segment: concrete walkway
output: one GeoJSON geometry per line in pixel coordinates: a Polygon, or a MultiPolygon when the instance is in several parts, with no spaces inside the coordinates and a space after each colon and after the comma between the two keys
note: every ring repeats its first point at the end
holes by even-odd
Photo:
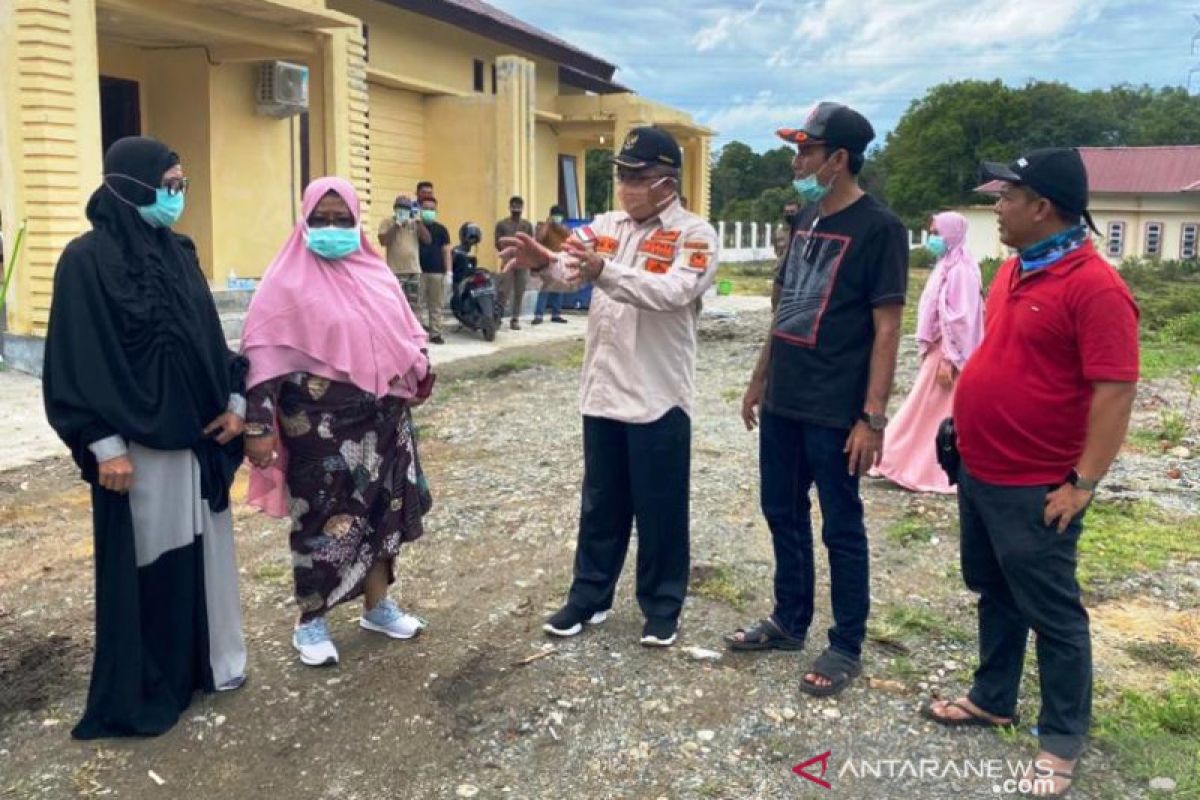
{"type": "MultiPolygon", "coordinates": [[[[0,373],[0,411],[7,423],[7,429],[0,455],[0,470],[18,468],[49,457],[69,455],[67,450],[45,420],[40,380],[25,374],[10,370],[0,373]]],[[[507,350],[582,339],[586,331],[587,321],[585,314],[566,311],[567,324],[556,324],[549,321],[537,326],[530,325],[527,317],[521,320],[522,330],[512,332],[505,323],[494,342],[485,342],[479,333],[456,332],[457,323],[451,319],[446,324],[445,345],[431,345],[431,357],[435,368],[458,361],[495,354],[507,350]]],[[[769,299],[764,297],[742,296],[718,297],[711,293],[704,300],[705,315],[721,316],[763,309],[769,306],[769,299]]]]}

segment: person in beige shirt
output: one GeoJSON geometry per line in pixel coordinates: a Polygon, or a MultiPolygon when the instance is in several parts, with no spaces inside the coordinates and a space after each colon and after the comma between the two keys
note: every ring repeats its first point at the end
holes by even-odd
{"type": "Polygon", "coordinates": [[[420,300],[420,284],[419,243],[429,243],[430,234],[413,210],[413,204],[407,195],[401,194],[395,198],[392,216],[382,221],[378,233],[378,239],[386,254],[386,262],[391,270],[395,274],[414,313],[421,319],[420,300]]]}
{"type": "Polygon", "coordinates": [[[622,211],[602,214],[589,226],[575,230],[558,255],[525,233],[502,239],[501,260],[505,270],[532,270],[549,290],[572,290],[585,280],[594,283],[581,379],[585,472],[574,576],[566,605],[546,622],[544,630],[554,636],[572,636],[607,618],[636,519],[638,532],[636,595],[645,619],[641,644],[667,647],[675,642],[689,575],[689,509],[691,424],[700,298],[713,282],[717,265],[717,238],[711,224],[682,208],[678,194],[681,151],[672,136],[661,128],[645,127],[632,130],[615,160],[622,211]]]}
{"type": "MultiPolygon", "coordinates": [[[[563,209],[555,204],[550,210],[548,218],[537,226],[535,234],[537,241],[551,251],[556,253],[561,251],[565,242],[570,235],[570,230],[564,225],[565,217],[563,209]]],[[[531,325],[543,324],[545,311],[549,308],[552,322],[563,324],[569,322],[561,315],[564,297],[563,292],[551,292],[540,286],[538,293],[531,325]]]]}

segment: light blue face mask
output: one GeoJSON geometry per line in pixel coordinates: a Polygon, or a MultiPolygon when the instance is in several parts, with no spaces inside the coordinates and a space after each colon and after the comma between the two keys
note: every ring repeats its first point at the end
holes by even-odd
{"type": "Polygon", "coordinates": [[[156,198],[155,203],[149,205],[137,207],[137,211],[146,222],[153,227],[160,228],[169,228],[178,220],[184,211],[185,203],[185,196],[181,191],[173,194],[163,187],[158,187],[156,191],[156,198]]]}
{"type": "Polygon", "coordinates": [[[925,243],[925,248],[938,259],[945,255],[947,248],[944,238],[938,235],[930,235],[925,243]]]}
{"type": "Polygon", "coordinates": [[[828,161],[827,159],[812,175],[793,180],[793,186],[802,199],[809,203],[819,202],[827,196],[832,187],[832,183],[823,186],[818,180],[817,176],[828,161]]]}
{"type": "Polygon", "coordinates": [[[341,259],[359,250],[360,246],[360,233],[358,227],[346,228],[341,228],[329,227],[309,228],[306,235],[306,244],[309,250],[321,258],[328,260],[336,260],[341,259]]]}

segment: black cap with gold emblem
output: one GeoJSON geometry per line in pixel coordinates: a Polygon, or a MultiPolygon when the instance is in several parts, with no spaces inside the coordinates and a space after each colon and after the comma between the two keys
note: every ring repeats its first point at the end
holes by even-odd
{"type": "Polygon", "coordinates": [[[663,129],[652,126],[633,128],[627,136],[618,155],[611,160],[618,166],[633,169],[641,169],[654,165],[659,165],[677,168],[682,167],[682,156],[681,149],[672,135],[663,129]]]}

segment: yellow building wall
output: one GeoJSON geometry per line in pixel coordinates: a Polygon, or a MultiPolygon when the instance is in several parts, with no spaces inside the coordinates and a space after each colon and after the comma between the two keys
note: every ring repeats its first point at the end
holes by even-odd
{"type": "Polygon", "coordinates": [[[424,96],[418,93],[372,83],[369,87],[370,107],[370,157],[372,192],[375,199],[375,224],[391,213],[392,203],[397,195],[402,194],[415,199],[415,183],[425,178],[426,134],[424,96]]]}
{"type": "Polygon", "coordinates": [[[28,228],[21,258],[15,270],[6,305],[7,327],[11,333],[44,335],[49,313],[55,264],[67,242],[89,229],[84,213],[86,201],[100,181],[101,145],[94,7],[91,0],[1,0],[0,5],[0,133],[0,204],[5,232],[6,264],[10,264],[20,222],[27,220],[28,228]]]}
{"type": "Polygon", "coordinates": [[[535,190],[532,198],[527,198],[526,216],[536,223],[547,218],[550,207],[558,202],[558,160],[560,151],[558,135],[550,124],[539,121],[536,125],[535,144],[535,190]]]}
{"type": "Polygon", "coordinates": [[[463,222],[471,221],[480,225],[484,233],[484,239],[479,250],[480,264],[489,268],[495,266],[495,252],[492,242],[492,228],[499,215],[495,201],[499,185],[496,167],[495,104],[490,95],[471,97],[439,97],[426,99],[426,176],[434,183],[439,202],[439,220],[450,232],[453,242],[457,243],[458,229],[463,222]]]}
{"type": "Polygon", "coordinates": [[[256,114],[254,98],[256,68],[253,63],[220,65],[211,69],[212,228],[214,247],[214,281],[222,286],[232,270],[239,277],[260,277],[294,226],[293,204],[299,197],[299,165],[294,146],[296,118],[278,119],[256,114]]]}

